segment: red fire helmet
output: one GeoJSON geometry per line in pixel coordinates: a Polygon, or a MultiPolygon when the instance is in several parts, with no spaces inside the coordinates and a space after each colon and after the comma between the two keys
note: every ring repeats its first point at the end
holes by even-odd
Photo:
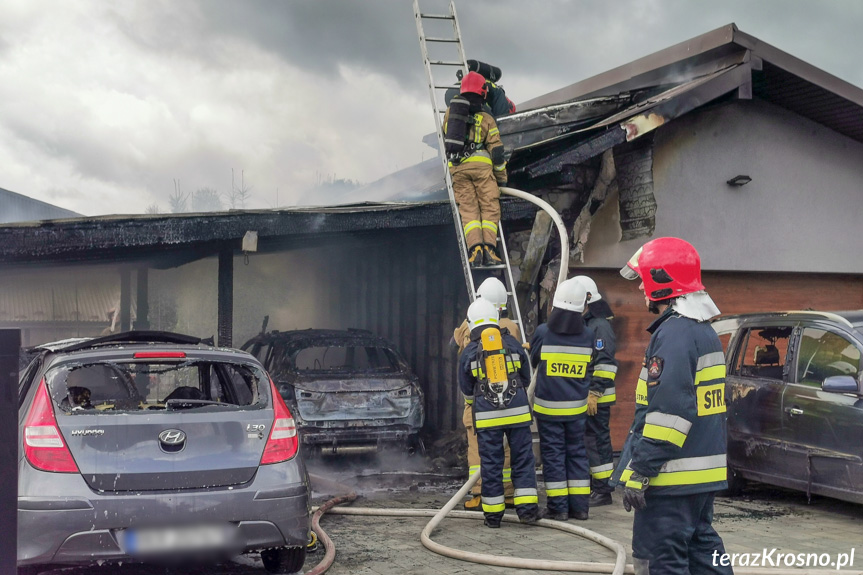
{"type": "Polygon", "coordinates": [[[693,246],[684,240],[673,237],[663,237],[646,242],[620,271],[623,277],[630,280],[640,278],[643,283],[646,296],[652,301],[659,301],[704,290],[701,280],[701,268],[699,254],[693,246]]]}
{"type": "Polygon", "coordinates": [[[463,79],[461,83],[460,92],[461,94],[468,93],[472,93],[477,94],[485,98],[487,94],[486,80],[483,76],[476,72],[469,72],[463,79]]]}

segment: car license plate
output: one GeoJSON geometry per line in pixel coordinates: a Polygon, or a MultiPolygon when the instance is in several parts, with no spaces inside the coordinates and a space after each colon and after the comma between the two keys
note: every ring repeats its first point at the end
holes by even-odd
{"type": "Polygon", "coordinates": [[[193,526],[129,529],[121,532],[118,537],[123,548],[128,555],[142,555],[169,552],[180,552],[224,549],[231,544],[236,533],[236,528],[230,525],[199,525],[193,526]]]}

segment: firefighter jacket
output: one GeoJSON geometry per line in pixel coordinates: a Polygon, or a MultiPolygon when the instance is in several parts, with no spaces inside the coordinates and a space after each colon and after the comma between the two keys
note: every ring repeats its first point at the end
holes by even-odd
{"type": "Polygon", "coordinates": [[[586,327],[582,333],[565,335],[552,332],[546,324],[541,324],[536,330],[531,341],[530,350],[531,360],[537,371],[534,404],[534,411],[537,418],[565,421],[580,418],[587,410],[587,399],[593,367],[594,332],[586,327]]]}
{"type": "Polygon", "coordinates": [[[720,341],[710,324],[685,317],[668,308],[647,330],[652,334],[645,357],[645,363],[636,392],[636,417],[620,462],[627,463],[620,480],[625,482],[634,471],[650,479],[649,489],[653,492],[671,495],[683,495],[716,491],[726,488],[725,358],[720,341]]]}
{"type": "MultiPolygon", "coordinates": [[[[472,114],[471,118],[472,122],[467,130],[465,151],[461,155],[459,160],[448,162],[450,168],[469,163],[478,163],[487,164],[493,168],[495,178],[499,181],[506,181],[506,163],[504,159],[504,150],[497,125],[492,115],[484,111],[472,114]]],[[[449,117],[449,108],[444,119],[443,130],[446,134],[449,117]]]]}
{"type": "Polygon", "coordinates": [[[530,370],[525,351],[517,340],[506,332],[502,331],[503,342],[507,355],[507,373],[516,375],[518,388],[515,396],[509,404],[497,409],[480,393],[480,382],[485,379],[484,365],[480,365],[481,353],[480,343],[473,337],[459,358],[458,383],[467,403],[473,405],[476,431],[492,428],[531,426],[532,417],[526,389],[530,379],[530,370]]]}
{"type": "Polygon", "coordinates": [[[594,332],[595,341],[594,346],[595,353],[594,362],[594,370],[591,377],[590,391],[602,394],[596,402],[600,405],[610,406],[615,403],[616,399],[615,381],[618,368],[618,363],[615,358],[616,348],[616,341],[615,336],[607,317],[595,316],[589,310],[584,317],[586,326],[594,332]]]}

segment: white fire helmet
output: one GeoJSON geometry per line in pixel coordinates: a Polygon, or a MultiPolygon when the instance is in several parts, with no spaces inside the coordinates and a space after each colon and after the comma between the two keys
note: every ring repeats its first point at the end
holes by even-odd
{"type": "Polygon", "coordinates": [[[467,322],[471,330],[482,325],[498,325],[498,310],[492,303],[482,298],[478,298],[470,305],[467,311],[467,322]]]}
{"type": "Polygon", "coordinates": [[[573,279],[579,281],[584,287],[588,294],[587,303],[593,303],[601,300],[602,298],[600,293],[594,280],[587,276],[583,275],[573,277],[573,279]]]}
{"type": "Polygon", "coordinates": [[[553,307],[564,310],[579,312],[583,312],[585,306],[587,289],[575,278],[570,278],[559,285],[555,293],[553,301],[553,307]]]}
{"type": "Polygon", "coordinates": [[[507,293],[504,285],[498,278],[490,277],[483,281],[477,290],[477,296],[494,304],[497,309],[501,311],[506,310],[507,302],[507,293]]]}

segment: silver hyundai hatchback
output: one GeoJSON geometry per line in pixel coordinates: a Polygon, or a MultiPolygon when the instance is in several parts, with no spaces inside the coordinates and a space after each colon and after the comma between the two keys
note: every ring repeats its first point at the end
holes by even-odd
{"type": "Polygon", "coordinates": [[[302,568],[309,539],[309,480],[298,450],[298,440],[293,417],[260,363],[253,356],[236,350],[217,348],[187,336],[154,332],[131,332],[96,339],[70,341],[45,346],[23,373],[19,387],[18,542],[18,572],[37,572],[37,566],[90,564],[105,561],[214,560],[244,552],[260,551],[265,568],[274,573],[292,573],[302,568]]]}

